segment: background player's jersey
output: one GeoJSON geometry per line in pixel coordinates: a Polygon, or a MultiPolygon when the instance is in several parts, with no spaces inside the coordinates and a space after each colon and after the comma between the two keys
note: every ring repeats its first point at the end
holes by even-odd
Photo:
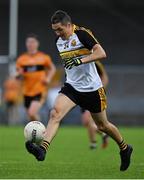
{"type": "Polygon", "coordinates": [[[20,99],[21,95],[21,87],[19,81],[14,78],[11,77],[7,79],[4,84],[4,98],[5,102],[17,103],[20,99]]]}
{"type": "MultiPolygon", "coordinates": [[[[58,50],[62,59],[62,61],[66,61],[69,58],[73,58],[77,57],[82,58],[91,54],[91,51],[94,45],[98,43],[97,41],[89,30],[87,30],[84,28],[80,28],[74,25],[74,29],[73,33],[69,38],[68,40],[63,40],[61,39],[63,38],[59,37],[56,43],[58,50]]],[[[97,70],[94,62],[90,62],[92,63],[83,64],[77,67],[73,67],[72,69],[65,69],[66,73],[66,82],[73,86],[77,91],[84,92],[88,92],[95,91],[101,87],[102,87],[102,83],[100,78],[97,72],[97,70]]]]}
{"type": "Polygon", "coordinates": [[[51,58],[47,55],[41,52],[37,52],[37,53],[33,55],[28,55],[30,54],[26,53],[20,56],[17,61],[16,66],[17,68],[21,68],[23,71],[23,94],[27,96],[34,96],[38,94],[43,93],[45,92],[47,88],[46,87],[42,81],[46,78],[47,71],[51,63],[51,58]]]}

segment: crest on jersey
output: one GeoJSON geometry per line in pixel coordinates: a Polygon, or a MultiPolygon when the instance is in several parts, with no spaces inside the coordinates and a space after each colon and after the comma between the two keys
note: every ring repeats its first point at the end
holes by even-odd
{"type": "Polygon", "coordinates": [[[65,43],[64,44],[64,49],[70,48],[69,47],[69,43],[67,42],[65,43]]]}
{"type": "Polygon", "coordinates": [[[74,38],[71,43],[71,46],[76,46],[76,40],[74,38]]]}

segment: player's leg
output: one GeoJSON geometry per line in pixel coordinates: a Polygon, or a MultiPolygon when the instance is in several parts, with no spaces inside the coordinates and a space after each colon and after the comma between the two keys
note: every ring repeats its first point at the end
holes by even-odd
{"type": "Polygon", "coordinates": [[[24,105],[26,108],[27,113],[30,120],[33,121],[38,121],[40,120],[39,111],[40,110],[42,106],[45,101],[46,97],[46,93],[43,93],[39,94],[35,96],[29,97],[30,96],[25,96],[24,99],[24,105]]]}
{"type": "Polygon", "coordinates": [[[37,159],[37,160],[41,161],[45,159],[46,151],[48,148],[52,140],[55,136],[58,130],[60,123],[62,119],[72,108],[76,106],[76,104],[66,96],[63,94],[59,94],[56,99],[55,104],[52,110],[51,111],[50,115],[50,119],[49,119],[45,135],[45,137],[41,145],[42,146],[37,146],[31,143],[32,142],[27,142],[26,145],[27,150],[34,155],[37,159]]]}
{"type": "Polygon", "coordinates": [[[91,113],[92,117],[96,123],[97,126],[99,130],[104,132],[113,138],[117,143],[120,149],[121,161],[121,165],[120,170],[126,170],[128,167],[130,163],[130,158],[132,151],[132,147],[130,145],[126,144],[124,140],[117,127],[108,121],[106,113],[106,110],[101,111],[103,112],[95,113],[91,113]]]}
{"type": "Polygon", "coordinates": [[[106,112],[104,109],[104,111],[97,113],[91,113],[92,117],[94,120],[99,130],[106,133],[112,137],[119,145],[123,139],[120,133],[116,127],[107,120],[106,112]]]}
{"type": "Polygon", "coordinates": [[[90,111],[93,119],[96,123],[97,126],[99,130],[104,132],[113,138],[118,145],[119,145],[121,158],[121,165],[120,170],[124,170],[123,171],[127,169],[130,163],[130,159],[132,151],[132,147],[124,142],[123,138],[120,133],[116,126],[109,122],[107,118],[106,111],[107,105],[105,92],[104,88],[100,88],[97,90],[92,92],[86,93],[82,93],[81,96],[78,96],[81,98],[81,102],[80,106],[90,111]]]}
{"type": "Polygon", "coordinates": [[[94,121],[93,120],[91,115],[89,111],[87,110],[81,109],[82,111],[82,119],[83,125],[87,128],[90,141],[90,147],[91,149],[95,149],[97,147],[96,134],[99,134],[102,138],[102,148],[106,148],[108,145],[108,135],[98,129],[94,121]]]}
{"type": "Polygon", "coordinates": [[[31,106],[27,109],[27,113],[28,115],[30,120],[33,121],[39,121],[40,120],[39,111],[42,106],[42,103],[39,101],[33,100],[30,105],[31,106]]]}
{"type": "Polygon", "coordinates": [[[76,106],[76,104],[66,96],[63,94],[59,94],[57,98],[56,99],[55,104],[52,110],[51,109],[50,117],[47,128],[45,136],[45,140],[49,142],[50,144],[52,140],[56,134],[57,131],[60,123],[63,118],[72,108],[76,106]]]}
{"type": "Polygon", "coordinates": [[[101,146],[103,149],[107,147],[109,142],[109,135],[105,133],[100,131],[101,133],[102,141],[102,145],[101,146]]]}
{"type": "Polygon", "coordinates": [[[96,133],[97,129],[96,125],[93,120],[89,111],[82,109],[82,114],[81,119],[83,124],[87,129],[90,142],[90,147],[91,149],[95,149],[97,145],[96,142],[96,133]]]}

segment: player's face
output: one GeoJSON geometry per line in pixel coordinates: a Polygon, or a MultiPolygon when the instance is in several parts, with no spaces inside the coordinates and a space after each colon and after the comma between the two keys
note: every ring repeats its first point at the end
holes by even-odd
{"type": "Polygon", "coordinates": [[[63,25],[62,23],[55,23],[57,24],[52,24],[52,29],[55,31],[56,35],[62,38],[67,38],[67,37],[71,32],[71,24],[69,23],[63,25]]]}
{"type": "Polygon", "coordinates": [[[30,37],[26,39],[26,45],[27,51],[32,52],[34,52],[38,50],[39,44],[38,40],[34,38],[33,38],[30,37]]]}

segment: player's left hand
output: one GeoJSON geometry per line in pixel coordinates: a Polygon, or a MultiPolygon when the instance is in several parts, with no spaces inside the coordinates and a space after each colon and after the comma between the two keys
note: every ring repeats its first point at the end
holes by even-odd
{"type": "Polygon", "coordinates": [[[50,81],[50,79],[48,78],[44,78],[46,79],[42,79],[42,83],[46,86],[49,85],[50,81]]]}
{"type": "Polygon", "coordinates": [[[74,66],[78,66],[82,64],[82,62],[80,58],[71,58],[65,61],[64,66],[66,69],[70,69],[74,67],[74,66]]]}

